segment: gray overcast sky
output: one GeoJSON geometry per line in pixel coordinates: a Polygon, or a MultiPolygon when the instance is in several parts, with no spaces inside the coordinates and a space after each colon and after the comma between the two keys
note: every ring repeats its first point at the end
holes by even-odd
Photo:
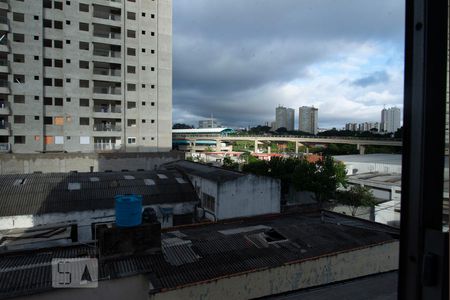
{"type": "Polygon", "coordinates": [[[296,109],[296,124],[298,120],[298,107],[304,105],[319,107],[319,127],[341,127],[347,122],[379,121],[382,105],[403,107],[404,1],[392,0],[173,0],[173,122],[197,125],[198,120],[213,115],[221,120],[225,126],[253,126],[274,120],[275,108],[279,104],[296,109]]]}

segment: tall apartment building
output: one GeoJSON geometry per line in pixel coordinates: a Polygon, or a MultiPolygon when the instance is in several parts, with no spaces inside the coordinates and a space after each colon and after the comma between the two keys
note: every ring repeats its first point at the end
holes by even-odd
{"type": "Polygon", "coordinates": [[[392,133],[396,132],[399,127],[400,129],[400,122],[401,116],[400,109],[396,107],[392,107],[387,109],[385,108],[384,107],[381,113],[381,118],[380,131],[391,133],[392,133]]]}
{"type": "Polygon", "coordinates": [[[275,128],[275,130],[283,127],[287,129],[289,131],[293,131],[294,129],[295,114],[295,110],[291,108],[287,108],[282,106],[278,106],[276,109],[275,128]]]}
{"type": "Polygon", "coordinates": [[[0,149],[23,153],[46,152],[50,151],[85,152],[109,150],[134,151],[167,151],[171,149],[172,97],[172,0],[77,0],[63,1],[41,0],[0,0],[0,149]]]}
{"type": "Polygon", "coordinates": [[[318,132],[318,108],[303,106],[299,108],[299,131],[307,132],[316,135],[318,132]]]}

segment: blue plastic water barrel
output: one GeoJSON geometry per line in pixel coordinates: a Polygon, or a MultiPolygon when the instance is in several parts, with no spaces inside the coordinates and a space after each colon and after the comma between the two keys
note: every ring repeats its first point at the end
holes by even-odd
{"type": "Polygon", "coordinates": [[[136,226],[141,224],[142,214],[142,195],[116,195],[115,198],[116,225],[120,227],[131,227],[136,226]]]}

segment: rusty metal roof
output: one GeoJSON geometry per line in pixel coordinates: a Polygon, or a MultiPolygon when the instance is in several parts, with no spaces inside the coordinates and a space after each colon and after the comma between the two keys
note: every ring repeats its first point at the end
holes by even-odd
{"type": "Polygon", "coordinates": [[[181,183],[176,179],[184,176],[175,170],[169,171],[118,172],[104,173],[58,173],[40,174],[6,175],[0,176],[0,216],[31,215],[37,215],[49,213],[60,213],[65,212],[114,208],[114,196],[120,194],[138,194],[143,196],[143,205],[189,202],[195,202],[197,198],[195,191],[189,182],[181,183]],[[148,185],[146,179],[153,181],[155,185],[148,185]],[[157,174],[163,174],[168,178],[160,178],[157,174]]]}

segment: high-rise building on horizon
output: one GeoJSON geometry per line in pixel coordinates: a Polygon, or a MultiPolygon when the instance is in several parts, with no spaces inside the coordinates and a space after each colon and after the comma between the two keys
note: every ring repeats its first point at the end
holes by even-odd
{"type": "Polygon", "coordinates": [[[295,110],[291,108],[287,108],[282,106],[278,106],[276,109],[275,127],[275,131],[276,130],[283,127],[287,129],[287,131],[293,131],[294,129],[295,115],[295,110]]]}
{"type": "Polygon", "coordinates": [[[131,151],[167,151],[171,149],[172,105],[172,0],[146,1],[142,0],[128,1],[124,0],[108,1],[64,1],[35,0],[31,1],[0,1],[0,150],[19,153],[56,152],[131,151]]]}
{"type": "Polygon", "coordinates": [[[385,132],[392,133],[396,132],[399,127],[400,129],[400,123],[401,115],[400,108],[394,107],[393,107],[386,109],[385,107],[381,112],[381,116],[380,131],[385,132]]]}
{"type": "Polygon", "coordinates": [[[316,135],[318,132],[318,108],[303,106],[299,108],[299,131],[307,132],[316,135]]]}

